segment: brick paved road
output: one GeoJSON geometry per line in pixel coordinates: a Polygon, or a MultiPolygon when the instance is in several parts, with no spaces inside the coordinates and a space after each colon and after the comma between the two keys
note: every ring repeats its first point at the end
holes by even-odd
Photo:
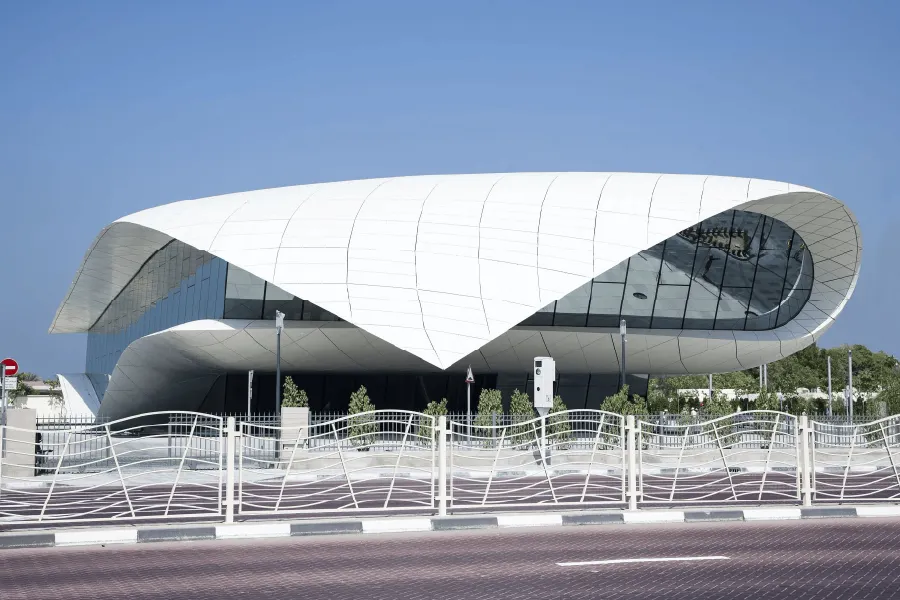
{"type": "Polygon", "coordinates": [[[12,550],[0,551],[0,589],[3,600],[47,599],[220,600],[224,598],[401,600],[415,598],[514,599],[518,600],[564,598],[699,600],[716,599],[887,599],[900,597],[900,520],[857,519],[790,522],[687,524],[659,526],[612,526],[393,535],[137,545],[133,546],[12,550]],[[731,560],[560,567],[557,562],[647,557],[681,557],[725,555],[731,560]]]}

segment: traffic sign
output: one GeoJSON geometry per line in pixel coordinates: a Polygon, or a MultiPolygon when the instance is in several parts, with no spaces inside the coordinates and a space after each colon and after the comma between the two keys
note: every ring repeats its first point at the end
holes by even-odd
{"type": "Polygon", "coordinates": [[[4,374],[7,376],[13,376],[17,374],[19,369],[18,363],[14,359],[10,358],[6,358],[0,361],[4,369],[4,374]]]}
{"type": "Polygon", "coordinates": [[[475,382],[474,377],[471,368],[471,366],[469,366],[467,371],[466,382],[470,384],[475,382]]]}
{"type": "Polygon", "coordinates": [[[3,389],[8,390],[13,390],[17,389],[18,382],[16,377],[7,377],[3,378],[3,389]]]}

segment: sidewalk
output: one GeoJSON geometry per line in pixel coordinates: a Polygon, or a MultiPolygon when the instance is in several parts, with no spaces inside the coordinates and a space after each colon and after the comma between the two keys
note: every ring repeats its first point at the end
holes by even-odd
{"type": "Polygon", "coordinates": [[[361,518],[354,516],[311,520],[247,521],[228,524],[216,523],[184,523],[157,525],[150,524],[21,530],[0,534],[0,549],[42,547],[265,538],[322,535],[424,532],[525,527],[551,527],[685,523],[706,523],[720,521],[769,521],[832,518],[900,517],[900,504],[880,505],[807,507],[785,506],[767,508],[747,507],[664,509],[643,509],[639,511],[606,510],[592,511],[470,514],[441,517],[410,517],[406,516],[361,518]]]}

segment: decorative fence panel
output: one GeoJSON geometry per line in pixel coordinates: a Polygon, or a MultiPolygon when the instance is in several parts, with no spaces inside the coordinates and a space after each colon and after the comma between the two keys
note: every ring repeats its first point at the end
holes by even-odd
{"type": "Polygon", "coordinates": [[[621,415],[599,411],[577,410],[536,418],[523,418],[517,423],[496,424],[496,419],[475,418],[474,423],[449,421],[448,460],[450,507],[454,509],[476,509],[540,505],[622,505],[625,501],[625,485],[624,422],[621,415]]]}
{"type": "Polygon", "coordinates": [[[642,504],[782,502],[798,502],[801,497],[798,463],[799,451],[797,418],[783,413],[764,411],[753,411],[721,417],[698,423],[682,423],[676,418],[664,423],[638,420],[637,450],[639,454],[639,497],[642,504]]]}
{"type": "Polygon", "coordinates": [[[304,429],[240,423],[238,501],[238,514],[289,513],[332,513],[346,511],[408,511],[434,508],[437,473],[434,417],[409,411],[375,411],[323,421],[319,420],[304,429]]]}
{"type": "Polygon", "coordinates": [[[0,522],[139,519],[222,515],[224,430],[221,419],[196,413],[177,413],[191,423],[176,454],[172,453],[165,424],[173,413],[157,412],[95,425],[76,426],[65,430],[22,429],[6,426],[2,431],[5,451],[0,464],[0,522]]]}
{"type": "Polygon", "coordinates": [[[353,415],[310,415],[306,409],[288,409],[281,415],[241,415],[238,419],[198,413],[158,412],[115,421],[40,420],[31,428],[0,425],[0,529],[7,524],[162,518],[255,516],[281,514],[309,516],[348,513],[439,513],[542,507],[604,506],[634,509],[664,505],[900,502],[900,415],[860,424],[841,419],[818,421],[774,411],[749,411],[712,418],[687,415],[655,415],[636,418],[601,411],[572,410],[541,417],[508,415],[432,416],[410,411],[377,411],[353,415]]]}
{"type": "Polygon", "coordinates": [[[900,416],[895,415],[872,422],[853,424],[812,422],[814,443],[811,451],[814,501],[827,502],[889,501],[900,499],[900,422],[900,416]]]}

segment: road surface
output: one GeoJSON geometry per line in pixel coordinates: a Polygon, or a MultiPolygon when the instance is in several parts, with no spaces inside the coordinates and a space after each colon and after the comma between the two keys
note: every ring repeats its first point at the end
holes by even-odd
{"type": "Polygon", "coordinates": [[[569,598],[664,600],[760,599],[775,600],[835,599],[874,600],[900,596],[900,520],[874,519],[822,520],[781,522],[603,526],[383,535],[358,535],[247,541],[160,543],[123,546],[0,550],[0,588],[4,600],[52,598],[103,600],[220,600],[224,598],[397,600],[423,598],[514,600],[569,598]],[[635,559],[671,559],[666,562],[578,564],[635,559]]]}

